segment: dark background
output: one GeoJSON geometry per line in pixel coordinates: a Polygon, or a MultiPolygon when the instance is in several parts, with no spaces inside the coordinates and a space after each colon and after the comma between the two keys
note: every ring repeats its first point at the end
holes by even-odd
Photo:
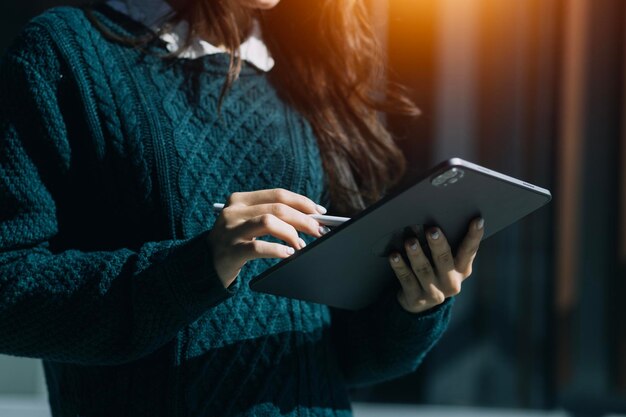
{"type": "MultiPolygon", "coordinates": [[[[413,123],[390,115],[389,126],[400,137],[412,171],[420,171],[447,157],[459,156],[552,190],[554,198],[552,204],[483,243],[474,272],[456,303],[450,329],[417,373],[395,381],[353,393],[360,400],[516,408],[565,408],[577,415],[599,416],[609,412],[626,412],[626,315],[625,291],[626,237],[626,87],[623,80],[626,67],[626,2],[619,0],[373,0],[377,21],[387,23],[380,36],[387,40],[390,78],[409,86],[424,115],[413,123]]],[[[36,0],[18,2],[8,0],[0,4],[0,51],[4,49],[28,19],[51,5],[71,2],[36,0]]]]}

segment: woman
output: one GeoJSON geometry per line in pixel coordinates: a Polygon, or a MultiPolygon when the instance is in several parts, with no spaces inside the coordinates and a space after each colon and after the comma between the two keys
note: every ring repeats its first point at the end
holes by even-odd
{"type": "Polygon", "coordinates": [[[127,0],[99,4],[89,9],[53,8],[32,21],[3,58],[0,70],[0,353],[43,359],[53,416],[104,416],[351,415],[347,387],[374,383],[413,371],[446,328],[453,297],[469,274],[483,231],[483,220],[474,220],[458,253],[453,258],[442,231],[434,228],[427,234],[434,261],[430,263],[415,238],[406,241],[406,258],[397,253],[390,255],[390,273],[399,278],[399,290],[381,295],[380,301],[359,312],[345,312],[310,303],[250,292],[247,284],[253,276],[328,231],[307,214],[332,210],[333,214],[353,214],[374,201],[398,180],[404,169],[403,157],[377,116],[378,109],[416,115],[417,109],[394,87],[381,92],[379,54],[361,1],[255,0],[177,0],[127,0]],[[215,201],[228,203],[218,217],[210,207],[215,201]]]}

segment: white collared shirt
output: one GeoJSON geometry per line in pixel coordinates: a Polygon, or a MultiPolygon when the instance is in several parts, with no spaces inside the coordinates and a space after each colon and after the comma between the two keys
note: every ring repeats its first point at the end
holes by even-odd
{"type": "MultiPolygon", "coordinates": [[[[162,26],[173,11],[172,7],[164,0],[107,0],[107,4],[117,11],[127,15],[132,19],[143,24],[156,32],[162,26]]],[[[274,61],[261,37],[261,29],[258,22],[254,21],[253,31],[250,37],[241,44],[239,51],[241,58],[263,71],[268,72],[274,67],[274,61]]],[[[194,38],[189,46],[183,50],[179,56],[180,58],[195,59],[203,56],[228,52],[200,38],[194,38]]],[[[169,31],[160,35],[160,39],[164,41],[168,50],[173,53],[180,48],[189,30],[188,23],[183,21],[177,24],[169,31]]]]}

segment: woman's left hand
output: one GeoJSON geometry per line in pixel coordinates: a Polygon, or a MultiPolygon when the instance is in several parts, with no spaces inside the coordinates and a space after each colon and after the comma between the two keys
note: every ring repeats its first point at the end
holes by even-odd
{"type": "Polygon", "coordinates": [[[426,234],[434,265],[429,260],[425,255],[416,237],[407,239],[405,243],[405,250],[411,265],[407,265],[403,258],[397,253],[392,253],[389,258],[391,266],[395,273],[402,287],[397,296],[399,302],[406,311],[413,313],[418,313],[431,308],[444,302],[447,297],[456,295],[460,292],[463,281],[471,275],[473,262],[476,256],[484,231],[484,221],[481,217],[471,221],[468,232],[458,250],[454,259],[449,245],[441,230],[437,228],[430,228],[426,234]]]}

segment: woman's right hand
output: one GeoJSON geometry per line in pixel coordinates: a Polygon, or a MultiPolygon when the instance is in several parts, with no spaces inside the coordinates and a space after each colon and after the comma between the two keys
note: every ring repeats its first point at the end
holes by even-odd
{"type": "Polygon", "coordinates": [[[272,189],[249,192],[238,192],[231,194],[208,236],[215,268],[224,286],[228,287],[232,284],[247,261],[259,258],[286,258],[306,245],[298,235],[298,231],[320,238],[328,229],[307,214],[326,214],[326,209],[304,196],[284,189],[272,189]],[[256,239],[265,235],[271,235],[287,243],[286,245],[256,239]]]}

